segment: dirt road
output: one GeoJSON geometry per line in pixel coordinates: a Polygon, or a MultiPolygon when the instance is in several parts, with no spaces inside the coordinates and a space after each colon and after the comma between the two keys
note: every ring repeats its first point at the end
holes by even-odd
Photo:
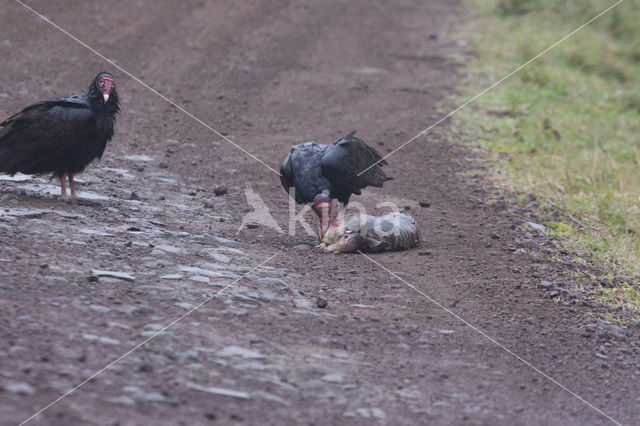
{"type": "MultiPolygon", "coordinates": [[[[18,424],[146,339],[152,339],[31,420],[29,424],[57,425],[96,424],[607,424],[607,418],[429,300],[433,299],[619,422],[631,424],[640,419],[639,332],[592,319],[602,310],[573,293],[573,257],[534,231],[522,230],[523,221],[540,219],[529,208],[512,209],[465,172],[472,168],[468,151],[436,133],[426,136],[390,157],[388,170],[396,179],[355,199],[372,208],[380,201],[393,201],[418,219],[424,240],[419,250],[373,255],[374,259],[425,294],[421,295],[362,255],[327,255],[311,248],[314,239],[299,232],[295,237],[261,226],[236,233],[244,215],[252,210],[244,196],[248,186],[264,199],[282,228],[287,229],[289,203],[276,175],[16,3],[5,0],[0,11],[0,116],[5,117],[40,98],[82,91],[97,70],[113,71],[123,103],[116,135],[102,161],[89,167],[79,180],[82,202],[73,206],[58,201],[55,180],[0,177],[0,424],[18,424]],[[224,288],[224,292],[165,330],[168,325],[224,288]],[[92,270],[114,271],[127,275],[111,278],[92,270]]],[[[292,144],[314,139],[325,144],[351,130],[385,154],[439,118],[436,106],[462,73],[445,59],[463,50],[444,36],[456,18],[455,2],[387,1],[138,1],[132,2],[28,2],[39,11],[276,169],[292,144]]]]}

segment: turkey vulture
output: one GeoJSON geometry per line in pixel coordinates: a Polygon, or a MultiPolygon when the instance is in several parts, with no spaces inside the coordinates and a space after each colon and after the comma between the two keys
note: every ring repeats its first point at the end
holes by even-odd
{"type": "Polygon", "coordinates": [[[328,145],[309,142],[293,146],[283,163],[280,170],[282,185],[298,204],[314,203],[313,207],[320,220],[318,235],[322,241],[322,231],[328,226],[330,216],[332,199],[337,199],[343,206],[347,205],[352,194],[361,195],[361,189],[370,186],[382,187],[384,182],[393,178],[384,173],[380,166],[387,164],[376,150],[354,136],[357,131],[353,131],[328,145]],[[358,174],[368,168],[365,173],[358,174]]]}
{"type": "Polygon", "coordinates": [[[68,177],[72,200],[76,197],[74,174],[81,172],[94,159],[101,158],[107,144],[113,136],[116,117],[119,111],[118,97],[113,76],[106,71],[97,74],[90,84],[88,93],[73,96],[53,98],[30,105],[0,124],[0,172],[8,173],[12,175],[18,172],[28,174],[37,174],[52,173],[60,179],[62,199],[67,199],[65,178],[68,177]]]}

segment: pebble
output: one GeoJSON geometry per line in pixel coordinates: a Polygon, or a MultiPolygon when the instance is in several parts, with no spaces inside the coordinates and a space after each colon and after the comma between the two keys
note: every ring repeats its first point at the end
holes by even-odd
{"type": "Polygon", "coordinates": [[[375,418],[382,419],[386,418],[386,415],[384,411],[379,408],[375,408],[371,409],[371,411],[372,414],[375,418]]]}
{"type": "Polygon", "coordinates": [[[32,386],[26,383],[11,383],[3,386],[5,391],[16,394],[29,396],[34,394],[35,392],[32,386]]]}
{"type": "Polygon", "coordinates": [[[221,196],[227,194],[228,190],[228,188],[227,187],[222,185],[223,186],[216,186],[214,189],[214,194],[217,196],[221,196]]]}
{"type": "Polygon", "coordinates": [[[107,401],[117,404],[129,406],[134,406],[136,403],[134,399],[130,397],[123,395],[116,397],[107,399],[107,401]]]}
{"type": "Polygon", "coordinates": [[[560,291],[556,290],[553,290],[549,293],[549,297],[553,299],[554,298],[558,297],[560,295],[560,291]]]}
{"type": "Polygon", "coordinates": [[[309,300],[303,297],[299,297],[294,299],[294,303],[296,307],[301,308],[312,309],[313,305],[309,300]]]}
{"type": "Polygon", "coordinates": [[[104,344],[115,345],[119,345],[120,341],[110,338],[86,333],[81,336],[86,340],[92,341],[96,341],[104,344]]]}
{"type": "Polygon", "coordinates": [[[260,278],[256,280],[255,281],[256,284],[263,286],[273,286],[285,289],[289,289],[290,288],[288,284],[284,281],[280,279],[276,278],[273,278],[267,277],[265,278],[260,278]]]}
{"type": "Polygon", "coordinates": [[[189,382],[185,385],[190,389],[196,390],[216,395],[227,396],[242,399],[250,399],[251,397],[250,393],[245,392],[226,389],[214,387],[210,387],[204,386],[189,382]]]}
{"type": "Polygon", "coordinates": [[[546,231],[546,227],[544,225],[533,222],[525,222],[525,226],[526,225],[532,229],[543,233],[546,231]]]}
{"type": "Polygon", "coordinates": [[[175,280],[179,280],[183,279],[182,275],[178,274],[168,274],[158,277],[161,279],[175,280]]]}
{"type": "Polygon", "coordinates": [[[328,301],[325,299],[321,297],[318,297],[316,300],[316,305],[317,307],[322,309],[327,308],[328,304],[328,301]]]}
{"type": "Polygon", "coordinates": [[[327,374],[322,377],[322,380],[332,383],[342,383],[344,382],[344,378],[342,375],[333,373],[335,374],[327,374]]]}
{"type": "Polygon", "coordinates": [[[135,281],[135,277],[132,275],[127,273],[115,271],[101,270],[93,269],[91,273],[90,279],[94,280],[98,280],[100,278],[113,278],[121,280],[130,281],[132,282],[135,281]]]}
{"type": "Polygon", "coordinates": [[[441,329],[441,330],[437,331],[441,334],[453,334],[454,332],[454,330],[441,329]]]}
{"type": "Polygon", "coordinates": [[[540,282],[537,287],[541,289],[548,290],[550,290],[553,286],[553,284],[551,282],[544,280],[540,282]]]}
{"type": "Polygon", "coordinates": [[[97,312],[104,313],[111,311],[111,308],[105,306],[99,305],[90,305],[89,308],[97,312]]]}
{"type": "Polygon", "coordinates": [[[169,404],[174,404],[175,402],[160,393],[156,392],[152,392],[142,395],[141,399],[145,401],[150,402],[169,404]]]}
{"type": "Polygon", "coordinates": [[[255,351],[244,348],[237,346],[233,345],[231,346],[227,346],[217,353],[218,356],[227,357],[239,356],[246,359],[258,359],[265,358],[265,356],[255,351]]]}
{"type": "Polygon", "coordinates": [[[420,199],[418,203],[419,203],[420,206],[426,208],[430,207],[431,203],[428,200],[424,199],[420,199]]]}

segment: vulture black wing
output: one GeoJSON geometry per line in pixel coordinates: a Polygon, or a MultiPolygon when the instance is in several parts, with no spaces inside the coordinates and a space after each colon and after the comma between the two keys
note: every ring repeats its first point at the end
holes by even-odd
{"type": "Polygon", "coordinates": [[[357,132],[353,131],[327,146],[321,161],[322,173],[330,180],[335,192],[335,198],[346,204],[351,194],[361,195],[361,189],[370,186],[382,187],[384,182],[393,178],[383,171],[381,166],[387,164],[376,150],[353,135],[357,132]],[[359,176],[357,175],[369,167],[369,169],[359,176]],[[379,163],[370,168],[370,166],[379,161],[379,163]]]}
{"type": "Polygon", "coordinates": [[[294,197],[297,203],[308,203],[313,202],[315,196],[325,190],[330,192],[331,188],[330,182],[322,175],[321,161],[326,145],[319,144],[316,142],[308,142],[293,146],[284,161],[280,169],[282,185],[289,194],[294,197]],[[292,187],[295,193],[292,193],[292,187]]]}
{"type": "Polygon", "coordinates": [[[21,172],[31,174],[56,171],[57,165],[65,163],[68,156],[74,151],[78,150],[77,141],[91,138],[91,132],[95,125],[95,114],[91,110],[86,94],[67,97],[55,98],[39,102],[29,106],[0,123],[0,171],[11,173],[21,172]]]}

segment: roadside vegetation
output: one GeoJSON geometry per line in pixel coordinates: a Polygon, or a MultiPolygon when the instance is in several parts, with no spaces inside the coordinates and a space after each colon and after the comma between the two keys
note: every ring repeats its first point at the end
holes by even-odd
{"type": "MultiPolygon", "coordinates": [[[[586,289],[593,298],[637,318],[640,310],[640,118],[640,0],[625,1],[484,95],[454,116],[453,123],[470,142],[486,148],[491,178],[513,193],[515,200],[527,198],[523,195],[534,194],[544,208],[561,212],[554,221],[545,224],[554,235],[562,237],[568,248],[597,262],[604,275],[594,278],[605,283],[614,277],[630,276],[629,282],[617,280],[615,285],[586,289]]],[[[613,4],[616,0],[465,0],[466,20],[455,36],[468,42],[467,82],[455,102],[462,102],[489,86],[613,4]]]]}

